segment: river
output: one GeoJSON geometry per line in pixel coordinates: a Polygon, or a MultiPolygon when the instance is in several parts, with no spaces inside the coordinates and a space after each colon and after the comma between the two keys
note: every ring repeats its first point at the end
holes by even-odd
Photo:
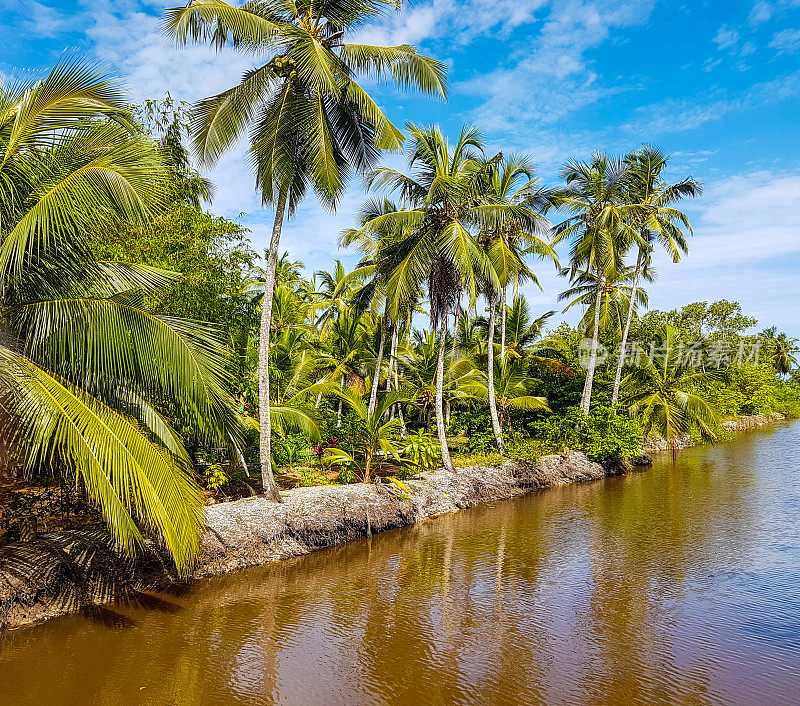
{"type": "Polygon", "coordinates": [[[172,593],[147,596],[140,604],[69,616],[0,636],[0,704],[25,704],[446,704],[799,703],[800,691],[800,423],[742,435],[733,442],[658,457],[652,469],[592,483],[561,487],[485,506],[288,561],[199,582],[172,593]]]}

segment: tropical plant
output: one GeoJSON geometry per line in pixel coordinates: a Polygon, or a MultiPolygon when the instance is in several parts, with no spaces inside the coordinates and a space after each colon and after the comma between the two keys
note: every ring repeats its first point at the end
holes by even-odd
{"type": "Polygon", "coordinates": [[[273,500],[280,501],[270,467],[270,434],[268,354],[272,298],[279,245],[285,210],[291,216],[310,185],[325,206],[334,209],[350,172],[366,172],[373,167],[380,149],[399,149],[404,138],[355,80],[357,74],[390,80],[397,85],[444,97],[446,92],[444,64],[420,55],[410,46],[383,47],[345,42],[348,34],[392,4],[377,0],[331,0],[322,4],[305,1],[295,3],[249,2],[237,7],[218,0],[191,0],[185,7],[168,10],[165,27],[181,42],[205,42],[220,50],[230,42],[235,50],[269,59],[246,74],[237,86],[201,101],[194,112],[195,146],[202,161],[210,165],[236,142],[248,126],[252,126],[250,153],[263,203],[275,204],[275,218],[269,247],[262,314],[259,367],[262,479],[265,491],[273,500]]]}
{"type": "Polygon", "coordinates": [[[792,371],[792,365],[797,366],[798,362],[796,356],[800,349],[798,346],[798,339],[790,337],[784,332],[778,333],[777,327],[773,326],[764,330],[760,335],[764,339],[767,344],[771,362],[776,371],[779,375],[789,375],[792,371]]]}
{"type": "Polygon", "coordinates": [[[589,162],[569,160],[562,170],[562,176],[566,181],[566,187],[553,197],[552,203],[571,215],[554,229],[553,245],[571,239],[571,269],[573,274],[583,270],[594,274],[596,278],[594,317],[590,352],[586,367],[586,378],[580,404],[583,414],[589,413],[599,342],[602,285],[605,277],[619,267],[621,256],[633,242],[641,243],[640,234],[630,224],[639,211],[625,200],[627,171],[624,163],[601,153],[595,153],[589,162]]]}
{"type": "Polygon", "coordinates": [[[638,298],[639,278],[646,271],[655,244],[660,244],[671,256],[674,263],[689,249],[681,225],[691,234],[691,227],[685,214],[671,206],[684,198],[699,196],[703,191],[700,183],[688,178],[674,184],[667,184],[661,175],[668,163],[668,157],[652,146],[646,146],[626,156],[624,160],[628,168],[627,199],[638,206],[633,225],[639,232],[640,238],[633,280],[617,363],[611,402],[612,408],[617,404],[630,327],[636,305],[640,303],[638,298]]]}
{"type": "Polygon", "coordinates": [[[118,545],[129,553],[143,543],[143,531],[155,533],[172,555],[180,572],[187,571],[199,555],[202,500],[189,457],[175,426],[215,445],[241,446],[242,432],[230,394],[222,343],[202,324],[155,315],[140,308],[146,296],[157,297],[176,280],[171,273],[135,264],[99,262],[91,256],[88,246],[93,230],[116,218],[143,224],[161,209],[167,174],[161,151],[130,122],[125,100],[113,79],[77,62],[63,62],[40,81],[5,85],[0,92],[0,406],[1,437],[10,444],[27,473],[47,471],[71,477],[99,506],[118,545]]]}
{"type": "MultiPolygon", "coordinates": [[[[499,423],[501,428],[512,410],[521,411],[549,411],[546,398],[532,395],[530,391],[531,379],[521,361],[515,361],[504,364],[500,361],[495,361],[495,401],[497,406],[499,423]]],[[[472,370],[459,380],[459,388],[467,400],[476,400],[488,404],[489,396],[488,376],[485,371],[475,366],[474,361],[460,361],[459,366],[471,366],[472,370]]]]}
{"type": "Polygon", "coordinates": [[[372,478],[373,465],[379,451],[383,451],[385,459],[392,458],[401,463],[398,451],[399,437],[402,424],[398,418],[384,419],[385,414],[391,406],[407,399],[401,391],[392,391],[379,398],[375,411],[371,412],[362,394],[352,389],[340,389],[336,393],[348,406],[359,422],[353,448],[349,452],[343,448],[330,447],[325,450],[325,461],[332,465],[346,466],[356,472],[362,482],[369,483],[372,478]]]}
{"type": "Polygon", "coordinates": [[[448,315],[454,312],[461,293],[465,288],[474,303],[481,282],[491,282],[496,288],[497,278],[489,259],[470,230],[495,225],[516,209],[499,204],[489,204],[479,200],[481,179],[486,179],[488,166],[482,158],[481,138],[474,128],[463,128],[457,143],[452,147],[437,127],[425,129],[410,125],[411,145],[408,154],[408,163],[413,176],[388,168],[377,169],[370,184],[399,191],[405,208],[378,216],[362,224],[361,232],[394,233],[400,237],[381,253],[378,268],[387,273],[387,289],[393,293],[389,313],[394,317],[401,306],[414,298],[421,282],[426,282],[432,327],[439,332],[435,410],[443,463],[446,468],[453,470],[447,443],[443,404],[443,391],[448,315]]]}
{"type": "MultiPolygon", "coordinates": [[[[630,312],[646,306],[648,301],[647,294],[643,288],[632,283],[637,275],[631,267],[624,266],[605,275],[600,284],[600,313],[598,318],[599,330],[615,336],[621,334],[626,324],[626,317],[630,312]],[[631,298],[635,298],[635,302],[631,303],[631,298]]],[[[578,325],[579,330],[591,332],[595,316],[595,308],[598,304],[597,293],[597,274],[586,271],[579,271],[573,275],[570,288],[559,294],[558,301],[569,301],[563,312],[575,306],[581,307],[584,313],[578,325]]],[[[649,268],[644,271],[644,278],[649,282],[654,280],[654,272],[649,268]]]]}
{"type": "Polygon", "coordinates": [[[645,351],[640,351],[644,365],[633,369],[625,379],[624,392],[624,401],[631,415],[639,418],[644,428],[643,443],[651,432],[655,431],[673,447],[679,436],[696,431],[702,438],[714,439],[716,435],[717,415],[707,400],[695,392],[700,385],[719,376],[719,371],[698,369],[687,365],[683,358],[676,327],[666,324],[657,333],[654,350],[658,353],[650,359],[645,351]]]}
{"type": "Polygon", "coordinates": [[[410,433],[401,448],[403,455],[403,462],[407,468],[416,472],[422,472],[431,470],[437,465],[439,458],[439,450],[437,442],[431,435],[420,429],[415,433],[410,433]]]}

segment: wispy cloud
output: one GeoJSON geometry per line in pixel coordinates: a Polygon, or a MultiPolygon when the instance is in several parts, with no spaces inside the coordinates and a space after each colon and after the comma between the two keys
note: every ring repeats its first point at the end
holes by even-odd
{"type": "Polygon", "coordinates": [[[794,53],[800,50],[800,29],[787,29],[776,33],[769,45],[771,47],[782,53],[794,53]]]}

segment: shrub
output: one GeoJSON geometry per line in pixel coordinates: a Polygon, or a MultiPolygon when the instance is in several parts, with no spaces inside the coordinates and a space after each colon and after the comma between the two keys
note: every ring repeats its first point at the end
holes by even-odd
{"type": "Polygon", "coordinates": [[[440,456],[440,447],[438,443],[433,437],[422,430],[410,434],[402,447],[404,467],[406,471],[411,473],[428,471],[432,469],[438,464],[440,456]]]}
{"type": "Polygon", "coordinates": [[[611,408],[601,406],[592,409],[589,415],[584,415],[579,408],[571,408],[565,411],[563,415],[552,415],[538,424],[535,431],[538,438],[547,445],[556,448],[569,448],[584,452],[590,459],[603,463],[618,464],[641,450],[642,432],[639,422],[624,415],[615,414],[611,408]]]}

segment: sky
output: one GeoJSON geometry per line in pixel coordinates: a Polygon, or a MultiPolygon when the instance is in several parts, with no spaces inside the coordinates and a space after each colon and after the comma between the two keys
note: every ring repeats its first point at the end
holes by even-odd
{"type": "MultiPolygon", "coordinates": [[[[489,152],[524,153],[534,161],[542,185],[558,185],[560,168],[568,158],[587,159],[595,149],[621,155],[646,143],[656,145],[670,155],[668,179],[677,180],[690,176],[704,183],[704,195],[682,206],[693,226],[689,255],[677,264],[657,256],[658,280],[649,286],[650,308],[673,309],[695,300],[737,299],[747,314],[800,338],[800,66],[800,0],[726,0],[605,2],[600,0],[418,0],[359,30],[361,42],[411,45],[449,66],[450,93],[446,103],[364,81],[393,123],[437,124],[455,139],[464,123],[480,126],[489,152]]],[[[170,0],[2,0],[4,29],[0,36],[0,79],[39,77],[64,55],[84,54],[123,80],[133,101],[163,97],[168,90],[174,99],[191,102],[229,87],[258,60],[228,50],[218,54],[202,46],[177,47],[160,33],[160,16],[170,0]]],[[[334,214],[325,211],[310,196],[283,230],[283,246],[310,271],[331,268],[333,257],[354,265],[358,255],[337,249],[338,232],[353,224],[355,211],[367,196],[362,181],[353,180],[334,214]]],[[[262,207],[240,145],[209,174],[218,186],[212,211],[244,222],[257,251],[267,246],[273,213],[262,207]]],[[[533,263],[544,288],[523,287],[535,313],[561,308],[555,297],[567,286],[550,265],[533,263]]],[[[403,156],[392,153],[384,162],[400,168],[403,156]]],[[[571,312],[554,320],[577,318],[571,312]]]]}

